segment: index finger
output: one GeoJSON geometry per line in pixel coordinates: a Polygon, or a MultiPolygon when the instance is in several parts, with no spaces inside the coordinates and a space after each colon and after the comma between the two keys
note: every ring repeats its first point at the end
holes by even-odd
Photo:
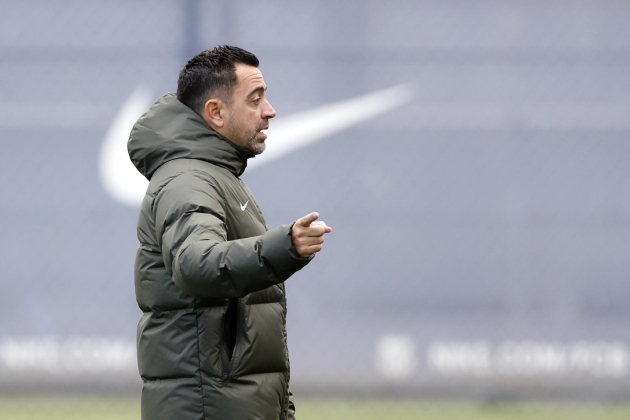
{"type": "Polygon", "coordinates": [[[302,217],[296,221],[296,225],[297,224],[304,227],[307,227],[320,216],[317,212],[313,212],[303,217],[302,217]]]}

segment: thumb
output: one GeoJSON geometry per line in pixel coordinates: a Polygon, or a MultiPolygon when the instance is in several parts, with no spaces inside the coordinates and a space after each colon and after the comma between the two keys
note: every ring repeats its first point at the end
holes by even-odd
{"type": "Polygon", "coordinates": [[[313,212],[303,217],[302,217],[296,221],[296,225],[297,224],[304,227],[307,227],[320,216],[317,212],[313,212]]]}
{"type": "Polygon", "coordinates": [[[332,228],[330,227],[323,221],[318,220],[311,223],[310,227],[316,226],[320,226],[324,228],[324,233],[330,233],[332,230],[332,228]]]}

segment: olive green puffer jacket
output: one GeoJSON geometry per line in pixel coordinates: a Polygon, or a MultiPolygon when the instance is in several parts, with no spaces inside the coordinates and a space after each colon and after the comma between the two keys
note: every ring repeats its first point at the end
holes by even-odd
{"type": "Polygon", "coordinates": [[[309,262],[309,258],[299,257],[292,245],[289,224],[268,231],[262,213],[249,189],[239,178],[250,155],[210,128],[197,114],[177,100],[172,93],[159,99],[135,124],[128,143],[129,154],[133,163],[150,182],[142,204],[138,222],[139,245],[135,266],[135,284],[137,300],[143,314],[138,326],[138,365],[143,382],[142,399],[142,418],[146,420],[216,420],[293,419],[294,409],[289,390],[289,362],[286,341],[286,302],[283,282],[309,262]]]}

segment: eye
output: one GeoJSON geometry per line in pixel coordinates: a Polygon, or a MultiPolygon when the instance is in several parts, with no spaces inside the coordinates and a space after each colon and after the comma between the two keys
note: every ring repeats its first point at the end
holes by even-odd
{"type": "Polygon", "coordinates": [[[257,105],[260,103],[261,99],[262,98],[257,98],[253,100],[253,102],[256,106],[257,105]]]}

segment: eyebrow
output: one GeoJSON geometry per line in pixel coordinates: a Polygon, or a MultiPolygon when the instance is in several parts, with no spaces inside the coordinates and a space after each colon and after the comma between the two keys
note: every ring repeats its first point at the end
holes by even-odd
{"type": "Polygon", "coordinates": [[[247,97],[248,97],[252,96],[255,93],[260,91],[264,92],[267,90],[267,86],[257,86],[257,87],[253,89],[250,93],[248,93],[247,97]]]}

